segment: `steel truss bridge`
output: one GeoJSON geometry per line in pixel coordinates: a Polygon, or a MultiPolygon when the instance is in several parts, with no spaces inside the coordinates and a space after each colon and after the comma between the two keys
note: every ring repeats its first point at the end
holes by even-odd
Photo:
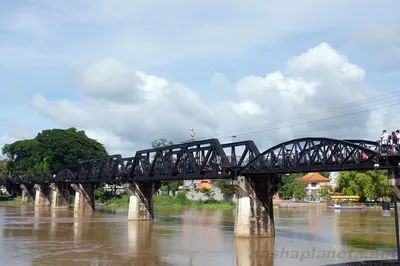
{"type": "Polygon", "coordinates": [[[265,176],[269,174],[280,174],[329,171],[368,170],[379,168],[386,169],[397,166],[399,155],[384,155],[378,142],[362,140],[341,140],[325,138],[302,138],[281,143],[262,152],[261,153],[253,141],[246,141],[220,144],[217,138],[137,151],[134,157],[123,158],[119,155],[83,160],[63,167],[50,173],[40,173],[35,175],[17,176],[4,179],[3,185],[9,185],[55,183],[116,183],[142,181],[211,179],[234,179],[237,175],[260,176],[265,176]]]}

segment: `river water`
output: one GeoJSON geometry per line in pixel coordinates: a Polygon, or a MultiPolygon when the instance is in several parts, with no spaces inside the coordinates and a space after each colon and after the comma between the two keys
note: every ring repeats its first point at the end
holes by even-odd
{"type": "Polygon", "coordinates": [[[233,232],[235,211],[207,210],[156,210],[156,218],[154,222],[127,222],[127,209],[100,209],[95,213],[75,213],[71,210],[36,209],[27,207],[0,207],[0,253],[1,265],[110,265],[193,265],[204,266],[239,265],[243,266],[264,265],[324,265],[349,261],[396,258],[395,243],[394,212],[388,217],[383,216],[381,210],[347,211],[311,210],[295,210],[275,209],[276,239],[234,239],[233,232]]]}

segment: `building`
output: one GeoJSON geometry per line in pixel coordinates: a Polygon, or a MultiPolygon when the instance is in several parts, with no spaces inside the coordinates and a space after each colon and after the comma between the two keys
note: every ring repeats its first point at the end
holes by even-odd
{"type": "Polygon", "coordinates": [[[339,177],[339,172],[331,172],[330,175],[330,180],[331,178],[330,185],[333,187],[331,188],[336,188],[337,184],[336,182],[338,177],[339,177]]]}
{"type": "Polygon", "coordinates": [[[331,179],[323,176],[316,172],[312,173],[309,173],[302,177],[296,179],[299,181],[303,181],[307,182],[306,190],[307,192],[306,199],[309,200],[316,200],[316,201],[320,200],[320,189],[327,186],[330,186],[330,183],[331,179]]]}

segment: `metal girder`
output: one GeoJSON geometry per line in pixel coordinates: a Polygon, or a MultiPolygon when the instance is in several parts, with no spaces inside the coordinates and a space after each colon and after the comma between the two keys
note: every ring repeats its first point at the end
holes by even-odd
{"type": "Polygon", "coordinates": [[[75,171],[70,171],[74,174],[75,178],[73,182],[80,183],[102,183],[100,182],[113,183],[118,182],[120,173],[119,169],[122,169],[122,165],[123,161],[120,154],[110,156],[86,160],[79,161],[76,166],[75,171]]]}
{"type": "Polygon", "coordinates": [[[12,178],[13,184],[50,183],[116,183],[134,181],[142,181],[208,179],[218,179],[235,177],[240,174],[249,175],[260,175],[268,173],[289,173],[323,171],[365,170],[374,169],[374,165],[384,159],[380,154],[381,148],[378,142],[362,140],[340,140],[325,138],[301,138],[279,144],[261,153],[256,146],[253,141],[245,141],[222,144],[216,139],[189,142],[180,144],[137,151],[134,157],[124,158],[117,155],[78,161],[74,164],[67,165],[48,174],[30,175],[12,178]]]}
{"type": "Polygon", "coordinates": [[[134,157],[123,159],[125,168],[124,173],[126,173],[124,177],[124,181],[140,181],[163,180],[185,180],[207,178],[223,178],[229,175],[223,171],[223,166],[230,164],[229,160],[217,138],[207,140],[189,142],[175,145],[160,147],[146,150],[138,151],[134,157]]]}
{"type": "Polygon", "coordinates": [[[271,148],[265,151],[242,168],[240,173],[253,175],[269,173],[293,173],[306,172],[329,171],[362,170],[374,169],[374,165],[377,161],[379,154],[377,151],[370,149],[367,145],[369,141],[347,141],[325,138],[302,138],[282,143],[271,148]],[[362,143],[366,144],[361,146],[362,143]]]}
{"type": "Polygon", "coordinates": [[[260,152],[257,147],[253,141],[240,141],[242,142],[238,142],[222,144],[221,146],[227,156],[230,167],[235,168],[241,168],[246,165],[252,160],[260,154],[260,152]]]}

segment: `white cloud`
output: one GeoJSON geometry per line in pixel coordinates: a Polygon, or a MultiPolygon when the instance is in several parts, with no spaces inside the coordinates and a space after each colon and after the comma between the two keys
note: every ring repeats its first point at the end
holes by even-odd
{"type": "Polygon", "coordinates": [[[109,154],[120,154],[124,157],[128,157],[133,155],[137,149],[137,146],[131,141],[124,139],[110,131],[107,131],[95,129],[88,129],[86,130],[85,131],[87,136],[96,140],[101,143],[106,144],[106,147],[109,154]]]}
{"type": "Polygon", "coordinates": [[[141,90],[137,88],[141,80],[133,71],[114,58],[106,58],[96,62],[90,67],[86,69],[81,77],[81,81],[82,91],[89,97],[105,99],[111,102],[115,101],[118,102],[123,102],[125,101],[131,103],[142,99],[142,95],[141,90]]]}
{"type": "MultiPolygon", "coordinates": [[[[98,62],[88,67],[84,74],[87,78],[82,89],[84,96],[83,102],[76,104],[66,99],[51,101],[38,94],[33,97],[33,104],[40,113],[57,121],[63,126],[73,126],[86,129],[89,135],[93,136],[105,143],[108,149],[117,152],[128,152],[134,149],[149,147],[152,140],[165,137],[174,141],[183,141],[189,139],[189,128],[194,127],[198,138],[215,137],[222,134],[229,138],[231,134],[261,130],[265,132],[254,135],[242,136],[242,139],[255,139],[260,146],[264,147],[301,136],[319,135],[329,137],[374,139],[378,137],[383,125],[389,130],[399,123],[398,108],[375,111],[333,120],[327,120],[316,123],[307,123],[307,121],[321,119],[375,107],[376,104],[363,104],[363,100],[376,95],[375,91],[369,89],[364,83],[365,71],[358,66],[350,63],[346,57],[338,53],[325,42],[288,61],[286,69],[268,74],[263,77],[244,77],[235,83],[232,93],[237,92],[237,101],[228,101],[206,104],[198,93],[192,88],[138,71],[133,71],[116,59],[102,60],[99,68],[98,62]],[[325,112],[320,110],[329,107],[348,104],[357,101],[361,102],[349,107],[325,112]],[[132,95],[142,94],[141,99],[131,99],[132,95]],[[104,82],[105,78],[118,82],[104,82]],[[98,100],[98,95],[102,96],[102,101],[98,100]],[[292,117],[301,117],[297,119],[286,119],[292,117]],[[304,123],[294,127],[289,125],[304,123]]],[[[379,103],[387,105],[388,101],[379,103]]],[[[396,100],[392,98],[388,102],[396,100]]]]}
{"type": "Polygon", "coordinates": [[[228,58],[250,50],[255,46],[262,45],[295,34],[311,33],[316,31],[334,28],[346,31],[373,19],[380,20],[393,18],[396,22],[398,6],[398,1],[386,1],[384,6],[378,2],[365,5],[363,1],[348,1],[344,0],[328,1],[311,0],[296,2],[289,0],[279,1],[239,0],[234,2],[225,0],[214,2],[207,1],[199,2],[174,0],[163,3],[158,1],[104,0],[78,1],[31,0],[14,5],[0,4],[0,29],[6,29],[4,38],[0,41],[1,65],[8,68],[21,69],[38,66],[77,66],[102,56],[115,56],[143,68],[164,65],[175,61],[202,58],[228,58]],[[23,51],[18,55],[12,51],[23,51]],[[355,13],[364,15],[354,16],[355,13]]]}

